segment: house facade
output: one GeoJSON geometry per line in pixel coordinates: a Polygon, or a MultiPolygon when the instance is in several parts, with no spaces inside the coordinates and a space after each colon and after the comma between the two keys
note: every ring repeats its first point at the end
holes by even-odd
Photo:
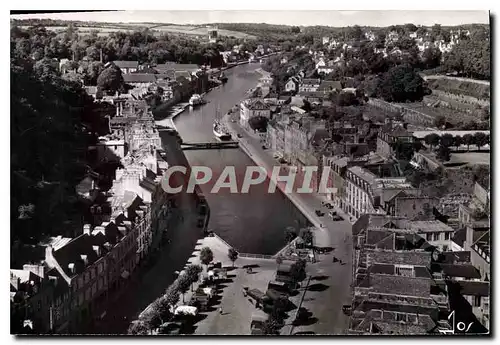
{"type": "Polygon", "coordinates": [[[248,99],[250,100],[243,101],[240,106],[240,125],[246,128],[249,128],[248,122],[251,118],[259,116],[265,117],[270,119],[271,115],[271,111],[270,106],[263,101],[259,99],[248,99]]]}

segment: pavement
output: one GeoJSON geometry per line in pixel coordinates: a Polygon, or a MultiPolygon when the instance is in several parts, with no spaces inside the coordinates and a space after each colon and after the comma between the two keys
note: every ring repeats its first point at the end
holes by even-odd
{"type": "MultiPolygon", "coordinates": [[[[316,228],[313,232],[315,246],[330,249],[329,253],[317,255],[318,263],[308,264],[306,269],[308,274],[312,276],[311,284],[304,298],[303,306],[313,313],[313,317],[317,319],[314,323],[305,326],[295,327],[292,334],[299,332],[313,332],[317,334],[344,334],[348,324],[348,318],[342,312],[342,305],[351,303],[351,292],[350,285],[352,281],[352,224],[348,221],[348,217],[341,209],[334,209],[345,219],[341,221],[334,221],[326,215],[328,210],[322,204],[326,199],[315,193],[308,194],[286,193],[288,197],[316,228]],[[324,217],[319,217],[315,214],[315,210],[321,210],[326,213],[324,217]],[[341,260],[343,264],[333,261],[334,257],[341,260]]],[[[245,130],[240,127],[237,121],[232,123],[227,115],[225,119],[228,129],[234,134],[240,134],[240,146],[256,164],[262,166],[270,173],[277,164],[270,150],[264,150],[258,138],[252,136],[245,130]]]]}

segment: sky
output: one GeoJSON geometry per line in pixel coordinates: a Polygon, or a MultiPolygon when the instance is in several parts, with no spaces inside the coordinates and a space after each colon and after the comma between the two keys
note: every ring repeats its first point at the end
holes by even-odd
{"type": "Polygon", "coordinates": [[[68,20],[108,22],[151,22],[181,24],[234,23],[261,23],[308,26],[315,25],[324,25],[342,27],[355,25],[368,26],[386,26],[410,23],[429,26],[436,24],[447,25],[455,25],[475,23],[485,24],[489,23],[489,13],[485,11],[393,11],[301,11],[253,11],[232,10],[224,11],[159,11],[145,10],[139,11],[92,12],[20,15],[12,15],[11,18],[46,18],[68,20]]]}

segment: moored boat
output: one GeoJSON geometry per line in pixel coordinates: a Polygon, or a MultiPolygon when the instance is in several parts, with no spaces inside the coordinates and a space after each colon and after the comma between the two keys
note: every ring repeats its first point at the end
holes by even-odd
{"type": "Polygon", "coordinates": [[[191,106],[195,106],[204,104],[205,102],[201,95],[197,94],[193,94],[189,101],[189,105],[191,106]]]}

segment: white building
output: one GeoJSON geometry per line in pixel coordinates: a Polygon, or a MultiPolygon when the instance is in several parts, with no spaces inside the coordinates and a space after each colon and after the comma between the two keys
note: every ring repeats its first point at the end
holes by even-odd
{"type": "Polygon", "coordinates": [[[242,102],[240,106],[240,125],[248,129],[248,122],[251,118],[259,116],[265,117],[269,119],[270,117],[270,106],[260,99],[250,99],[242,102]]]}

